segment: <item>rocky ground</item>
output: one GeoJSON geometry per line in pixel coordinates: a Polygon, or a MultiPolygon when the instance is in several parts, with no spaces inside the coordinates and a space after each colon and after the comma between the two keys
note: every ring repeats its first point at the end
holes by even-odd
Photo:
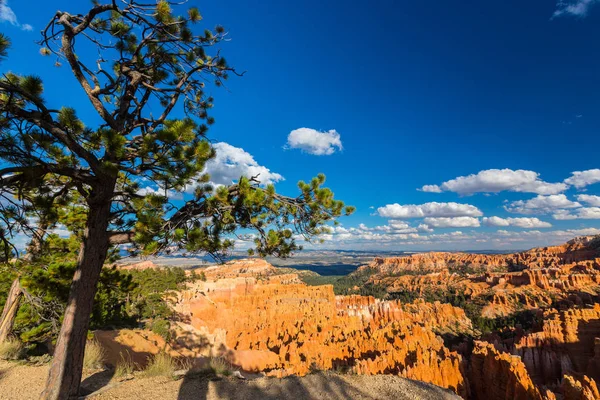
{"type": "MultiPolygon", "coordinates": [[[[234,377],[218,379],[204,375],[193,375],[185,376],[177,380],[164,378],[140,378],[119,382],[110,379],[110,373],[100,372],[85,376],[82,387],[82,391],[94,389],[98,391],[85,397],[99,400],[120,399],[169,400],[173,399],[182,400],[190,399],[199,400],[237,399],[242,400],[303,399],[354,399],[447,400],[460,399],[456,395],[435,386],[390,375],[378,376],[347,375],[321,372],[302,377],[274,378],[263,378],[243,380],[234,377]]],[[[0,400],[20,400],[37,399],[42,388],[47,372],[47,366],[31,366],[5,362],[0,362],[0,400]]]]}

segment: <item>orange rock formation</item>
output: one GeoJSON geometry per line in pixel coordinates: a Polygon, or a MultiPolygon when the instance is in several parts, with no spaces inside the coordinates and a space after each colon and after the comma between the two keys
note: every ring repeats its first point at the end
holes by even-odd
{"type": "MultiPolygon", "coordinates": [[[[362,374],[396,374],[449,388],[466,398],[492,400],[526,399],[537,400],[600,400],[597,384],[600,377],[600,237],[577,238],[563,245],[504,255],[485,255],[458,253],[430,253],[384,259],[379,258],[359,269],[359,274],[368,273],[370,283],[382,286],[391,294],[402,291],[424,294],[431,290],[460,295],[481,304],[481,316],[493,318],[524,310],[535,310],[544,320],[528,331],[519,326],[513,327],[509,337],[496,332],[485,341],[466,342],[446,346],[440,335],[447,337],[478,334],[462,309],[437,302],[430,303],[422,300],[404,304],[398,301],[384,301],[368,296],[336,296],[331,285],[307,286],[293,273],[285,273],[262,260],[243,260],[203,269],[208,281],[195,281],[179,294],[175,308],[181,320],[176,327],[176,339],[167,347],[173,354],[190,357],[221,355],[247,370],[264,372],[271,376],[304,375],[314,369],[340,369],[362,374]]],[[[128,332],[108,339],[122,343],[144,334],[128,332]]],[[[165,344],[148,335],[145,340],[158,342],[153,346],[140,347],[142,355],[165,344]]]]}
{"type": "Polygon", "coordinates": [[[465,396],[467,388],[463,373],[461,356],[447,349],[440,338],[433,332],[434,328],[451,329],[458,332],[472,330],[470,322],[462,310],[446,304],[420,304],[403,305],[397,302],[380,301],[372,297],[352,296],[335,296],[331,285],[314,287],[298,284],[260,283],[254,278],[220,279],[215,282],[198,282],[182,293],[176,308],[181,314],[188,317],[191,325],[199,331],[213,335],[221,333],[224,345],[231,350],[232,361],[247,369],[266,371],[269,375],[282,376],[293,374],[303,375],[314,369],[347,369],[364,374],[393,373],[450,388],[465,396]]]}

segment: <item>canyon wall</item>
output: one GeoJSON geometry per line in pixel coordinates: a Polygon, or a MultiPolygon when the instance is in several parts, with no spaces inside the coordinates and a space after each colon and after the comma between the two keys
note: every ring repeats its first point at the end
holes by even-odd
{"type": "Polygon", "coordinates": [[[468,386],[465,382],[461,356],[445,347],[442,339],[432,331],[437,328],[461,332],[471,331],[471,323],[462,310],[447,304],[431,304],[423,303],[406,305],[359,296],[335,296],[331,285],[307,286],[303,284],[284,284],[244,277],[221,279],[215,282],[197,282],[181,293],[176,309],[196,330],[214,335],[221,332],[223,345],[229,350],[228,354],[233,362],[248,370],[263,371],[272,376],[304,375],[313,370],[340,369],[362,374],[391,373],[436,384],[466,396],[468,386]]]}
{"type": "MultiPolygon", "coordinates": [[[[174,326],[175,338],[171,343],[140,347],[139,353],[162,346],[174,355],[192,358],[223,356],[246,371],[261,371],[271,376],[305,375],[315,370],[335,370],[363,374],[395,374],[448,388],[465,398],[492,400],[526,399],[539,400],[600,400],[597,385],[600,373],[600,237],[575,239],[563,245],[504,255],[485,255],[458,253],[430,253],[384,259],[379,257],[354,274],[386,290],[388,301],[355,294],[335,295],[332,285],[307,286],[294,271],[275,268],[263,260],[242,260],[203,269],[207,281],[195,281],[177,295],[175,307],[179,320],[174,326]],[[479,323],[522,314],[533,321],[519,320],[513,326],[495,326],[492,332],[482,333],[479,323]],[[423,298],[411,301],[388,300],[397,294],[409,292],[423,298]],[[462,304],[460,308],[431,298],[462,304]]],[[[127,332],[109,339],[121,343],[144,334],[127,332]]]]}

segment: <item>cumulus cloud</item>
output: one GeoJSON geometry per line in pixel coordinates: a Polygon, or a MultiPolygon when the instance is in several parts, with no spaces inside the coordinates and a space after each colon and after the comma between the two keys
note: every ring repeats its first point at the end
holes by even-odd
{"type": "Polygon", "coordinates": [[[553,14],[551,18],[555,18],[563,16],[573,16],[581,18],[587,16],[590,9],[598,0],[558,0],[557,4],[557,8],[553,14]]]}
{"type": "Polygon", "coordinates": [[[530,229],[535,228],[548,228],[553,226],[549,223],[533,217],[509,218],[503,218],[495,216],[489,217],[483,218],[483,223],[488,226],[503,227],[507,227],[511,226],[530,229]]]}
{"type": "Polygon", "coordinates": [[[321,246],[334,249],[347,248],[355,250],[361,248],[367,249],[384,248],[391,250],[412,250],[421,249],[426,251],[435,250],[468,250],[498,248],[503,248],[509,250],[524,250],[528,248],[560,244],[578,236],[600,235],[600,229],[592,228],[557,230],[546,230],[542,231],[533,229],[526,230],[512,231],[505,229],[494,232],[477,232],[473,230],[465,232],[459,230],[440,234],[429,234],[415,233],[403,234],[391,232],[383,232],[363,225],[365,229],[336,227],[331,235],[325,237],[326,242],[321,246]]]}
{"type": "Polygon", "coordinates": [[[462,217],[428,217],[423,220],[426,225],[438,228],[459,227],[480,227],[480,222],[478,218],[464,216],[462,217]]]}
{"type": "Polygon", "coordinates": [[[33,27],[29,24],[22,24],[18,22],[18,18],[14,12],[9,6],[7,0],[2,0],[4,1],[0,1],[0,22],[7,22],[14,26],[15,26],[25,31],[32,31],[33,27]]]}
{"type": "Polygon", "coordinates": [[[553,214],[553,218],[557,220],[563,220],[586,219],[600,219],[600,207],[587,207],[583,208],[579,208],[571,212],[564,210],[560,210],[553,214]]]}
{"type": "Polygon", "coordinates": [[[395,220],[390,220],[388,223],[388,224],[392,229],[403,230],[408,229],[410,228],[409,224],[403,221],[395,220]]]}
{"type": "Polygon", "coordinates": [[[288,148],[299,149],[307,153],[315,155],[330,155],[338,150],[342,150],[342,144],[340,134],[335,130],[331,130],[322,132],[311,128],[301,128],[291,131],[288,136],[286,147],[288,148]]]}
{"type": "Polygon", "coordinates": [[[567,210],[556,210],[552,216],[555,220],[572,220],[577,219],[577,216],[571,213],[567,210]]]}
{"type": "Polygon", "coordinates": [[[558,194],[567,189],[568,185],[564,183],[549,183],[541,180],[537,172],[525,170],[497,169],[482,170],[476,174],[472,174],[467,176],[461,176],[445,182],[440,185],[425,185],[420,189],[425,192],[433,192],[438,193],[444,191],[454,192],[463,195],[470,195],[476,193],[495,193],[506,191],[533,193],[544,195],[558,194]]]}
{"type": "Polygon", "coordinates": [[[437,193],[441,193],[442,191],[442,189],[437,185],[424,185],[420,190],[424,192],[437,193]]]}
{"type": "Polygon", "coordinates": [[[238,180],[241,176],[250,177],[256,176],[262,185],[272,184],[284,180],[283,176],[277,173],[272,172],[266,167],[258,164],[252,155],[241,148],[235,147],[227,143],[220,142],[213,145],[216,151],[216,157],[208,162],[204,173],[209,173],[211,182],[216,185],[229,185],[238,180]]]}
{"type": "Polygon", "coordinates": [[[577,188],[580,189],[592,184],[600,182],[600,169],[591,169],[584,171],[576,171],[572,172],[572,176],[564,180],[564,182],[577,188]]]}
{"type": "Polygon", "coordinates": [[[429,225],[423,224],[419,224],[417,228],[417,231],[423,233],[429,233],[435,231],[428,226],[429,225]]]}
{"type": "Polygon", "coordinates": [[[551,195],[547,196],[539,195],[535,198],[524,201],[523,200],[515,201],[506,206],[505,209],[510,212],[522,214],[529,214],[550,213],[557,210],[581,207],[580,203],[571,201],[563,194],[558,194],[556,195],[551,195]]]}
{"type": "Polygon", "coordinates": [[[577,196],[577,200],[579,201],[587,204],[594,207],[600,207],[600,196],[588,195],[583,194],[577,196]]]}
{"type": "Polygon", "coordinates": [[[445,203],[431,202],[420,205],[401,205],[397,203],[384,206],[377,209],[379,215],[386,218],[395,218],[400,219],[432,217],[458,217],[463,216],[478,217],[484,214],[475,206],[467,204],[461,204],[453,202],[445,203]]]}
{"type": "Polygon", "coordinates": [[[362,223],[358,226],[357,230],[364,232],[383,232],[397,234],[401,234],[416,233],[418,232],[417,228],[412,227],[407,223],[403,221],[397,220],[390,220],[387,225],[378,226],[374,227],[369,227],[362,223]]]}

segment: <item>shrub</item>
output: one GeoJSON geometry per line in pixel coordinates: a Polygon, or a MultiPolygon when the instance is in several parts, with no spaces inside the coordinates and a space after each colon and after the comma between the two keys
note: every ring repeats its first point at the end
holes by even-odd
{"type": "Polygon", "coordinates": [[[152,357],[148,365],[142,374],[146,377],[156,377],[161,376],[168,377],[172,377],[175,371],[176,367],[176,363],[174,359],[169,355],[167,353],[161,352],[152,357]]]}
{"type": "Polygon", "coordinates": [[[204,271],[200,271],[198,274],[195,270],[192,270],[190,275],[189,276],[188,280],[191,282],[195,282],[196,280],[205,281],[207,280],[206,276],[204,271]]]}
{"type": "Polygon", "coordinates": [[[12,338],[7,338],[6,340],[0,343],[0,359],[5,360],[14,360],[19,359],[22,353],[23,347],[21,342],[16,339],[12,338]]]}
{"type": "Polygon", "coordinates": [[[125,377],[133,374],[134,370],[136,369],[136,365],[131,359],[129,353],[126,353],[128,357],[125,357],[122,352],[120,355],[121,360],[116,363],[114,377],[119,378],[125,377]]]}
{"type": "Polygon", "coordinates": [[[84,360],[83,365],[84,369],[91,370],[102,368],[105,356],[104,350],[99,343],[95,340],[88,340],[86,344],[84,356],[84,360]]]}
{"type": "Polygon", "coordinates": [[[167,342],[169,341],[171,337],[170,326],[170,322],[166,320],[162,319],[157,319],[152,322],[151,327],[152,332],[162,337],[167,342]]]}
{"type": "Polygon", "coordinates": [[[231,364],[227,360],[222,357],[211,357],[209,364],[209,369],[213,372],[218,375],[222,375],[227,376],[231,375],[233,369],[231,364]]]}

